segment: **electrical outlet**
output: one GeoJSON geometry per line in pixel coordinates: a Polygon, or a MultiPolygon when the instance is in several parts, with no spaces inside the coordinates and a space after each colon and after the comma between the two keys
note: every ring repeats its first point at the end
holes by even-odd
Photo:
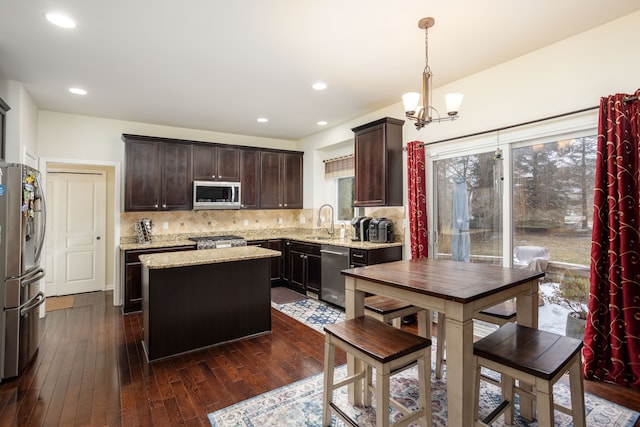
{"type": "Polygon", "coordinates": [[[169,223],[165,221],[164,223],[163,221],[163,229],[166,230],[169,228],[169,223]]]}
{"type": "Polygon", "coordinates": [[[244,219],[243,221],[243,225],[246,226],[250,225],[249,224],[249,220],[248,219],[244,219]]]}
{"type": "Polygon", "coordinates": [[[299,219],[300,224],[305,224],[306,220],[304,216],[301,216],[299,219]]]}
{"type": "Polygon", "coordinates": [[[278,224],[280,224],[280,226],[283,222],[283,220],[280,216],[277,220],[278,224]]]}

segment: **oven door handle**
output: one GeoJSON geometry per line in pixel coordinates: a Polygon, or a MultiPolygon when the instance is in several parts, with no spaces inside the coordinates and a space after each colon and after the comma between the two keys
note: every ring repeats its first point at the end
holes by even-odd
{"type": "Polygon", "coordinates": [[[35,295],[23,305],[20,309],[20,315],[24,317],[25,316],[43,304],[45,300],[44,292],[40,291],[35,295]]]}
{"type": "Polygon", "coordinates": [[[42,268],[38,268],[25,277],[21,280],[21,287],[24,287],[36,282],[45,277],[45,270],[42,268]]]}

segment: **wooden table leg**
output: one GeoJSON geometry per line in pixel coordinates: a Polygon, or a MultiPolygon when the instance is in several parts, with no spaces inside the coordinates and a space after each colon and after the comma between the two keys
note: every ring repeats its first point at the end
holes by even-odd
{"type": "Polygon", "coordinates": [[[462,307],[458,304],[447,302],[445,328],[447,352],[447,381],[448,426],[453,427],[464,427],[472,425],[473,419],[473,389],[474,385],[472,367],[473,345],[473,319],[461,320],[462,307]]]}
{"type": "MultiPolygon", "coordinates": [[[[538,279],[530,282],[530,288],[527,292],[522,294],[517,297],[517,322],[522,325],[538,329],[538,279]]],[[[520,415],[527,420],[533,420],[535,417],[535,406],[534,401],[523,396],[520,396],[520,415]]],[[[525,384],[521,384],[520,387],[528,391],[532,391],[532,386],[525,384]]]]}
{"type": "MultiPolygon", "coordinates": [[[[345,280],[345,315],[346,319],[352,319],[358,317],[364,316],[364,300],[365,296],[364,292],[355,290],[355,279],[346,275],[345,280]]],[[[358,380],[348,385],[348,399],[351,404],[356,405],[362,403],[362,380],[358,380]]],[[[351,376],[362,370],[362,366],[361,362],[351,355],[347,353],[347,375],[351,376]]]]}

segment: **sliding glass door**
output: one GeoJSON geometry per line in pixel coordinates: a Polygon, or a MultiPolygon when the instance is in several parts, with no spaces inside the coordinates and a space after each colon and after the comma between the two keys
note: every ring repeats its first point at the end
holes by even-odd
{"type": "Polygon", "coordinates": [[[502,223],[503,170],[502,159],[494,159],[494,151],[441,159],[433,161],[434,183],[436,238],[434,245],[435,253],[438,258],[469,262],[480,262],[502,265],[502,246],[503,232],[502,223]]]}

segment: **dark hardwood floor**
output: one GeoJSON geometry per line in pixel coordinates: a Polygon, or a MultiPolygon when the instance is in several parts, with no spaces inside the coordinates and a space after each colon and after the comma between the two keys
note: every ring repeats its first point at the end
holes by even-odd
{"type": "MultiPolygon", "coordinates": [[[[44,337],[34,361],[21,376],[0,384],[0,426],[143,426],[208,425],[207,413],[321,372],[323,368],[324,335],[272,309],[273,333],[195,352],[150,364],[145,361],[141,344],[142,334],[140,313],[122,316],[120,307],[113,307],[111,291],[76,295],[74,308],[47,313],[44,337]]],[[[586,382],[587,391],[635,410],[640,411],[640,393],[616,386],[586,382]]],[[[338,363],[345,363],[344,354],[340,351],[338,363]]]]}

